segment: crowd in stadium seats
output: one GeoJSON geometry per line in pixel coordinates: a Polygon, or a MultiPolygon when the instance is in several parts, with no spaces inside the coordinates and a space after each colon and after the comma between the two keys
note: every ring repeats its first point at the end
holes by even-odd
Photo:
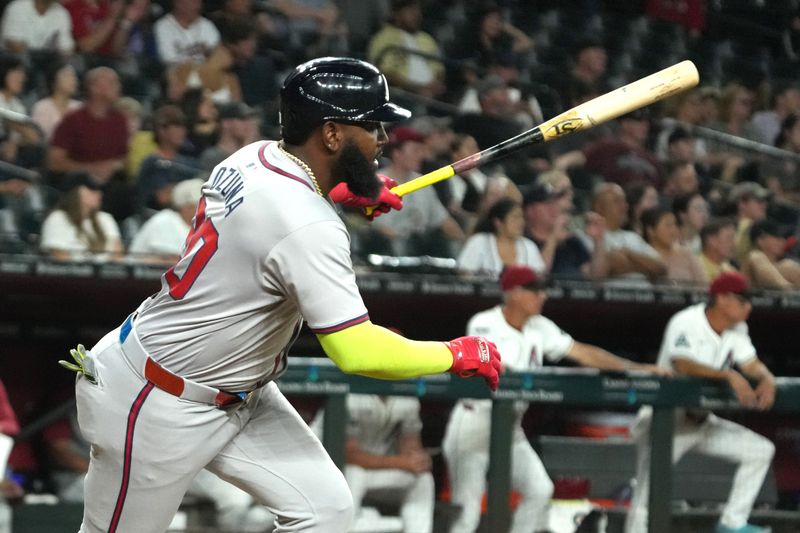
{"type": "Polygon", "coordinates": [[[731,216],[736,222],[736,254],[713,260],[744,271],[758,287],[795,287],[793,262],[800,189],[798,175],[800,87],[796,72],[797,14],[791,4],[722,6],[695,0],[676,10],[674,2],[594,3],[568,8],[550,2],[277,0],[88,1],[12,0],[3,11],[0,68],[0,161],[13,165],[0,168],[0,252],[42,252],[60,260],[134,261],[143,256],[130,246],[148,219],[160,210],[177,210],[171,191],[180,180],[207,178],[214,165],[244,144],[278,136],[277,95],[284,73],[298,62],[324,54],[346,54],[369,59],[386,73],[397,100],[415,110],[415,118],[391,132],[383,171],[399,183],[507,139],[554,114],[679,59],[691,58],[700,66],[701,86],[653,106],[547,145],[528,148],[511,157],[407,196],[405,209],[366,226],[343,212],[352,230],[354,259],[371,254],[474,257],[457,263],[463,271],[496,274],[506,265],[526,261],[556,278],[631,279],[656,283],[707,284],[709,257],[701,255],[703,230],[731,216]],[[524,210],[523,233],[490,213],[494,202],[507,197],[524,210]],[[764,219],[777,228],[757,237],[777,239],[768,254],[761,245],[750,258],[751,224],[764,219]],[[751,37],[778,19],[785,31],[773,41],[751,37]]]}
{"type": "MultiPolygon", "coordinates": [[[[700,86],[651,107],[545,145],[532,146],[494,164],[472,170],[406,196],[404,210],[379,217],[371,225],[346,209],[341,214],[351,230],[354,262],[363,263],[369,254],[449,257],[458,272],[497,277],[506,266],[522,264],[550,278],[705,287],[722,272],[741,271],[755,288],[800,290],[800,249],[796,246],[800,217],[800,18],[797,2],[611,1],[579,2],[498,0],[13,0],[5,2],[0,23],[0,253],[40,253],[56,261],[141,262],[169,265],[179,257],[203,183],[221,160],[251,142],[279,138],[278,93],[285,74],[302,61],[324,55],[349,55],[373,61],[391,81],[392,99],[414,110],[414,118],[389,132],[381,172],[401,183],[501,142],[564,110],[685,58],[694,60],[700,70],[700,86]]],[[[55,444],[69,436],[68,420],[47,433],[55,444]]],[[[0,481],[0,496],[17,497],[21,489],[9,480],[0,481]]],[[[258,514],[248,500],[237,507],[258,514]]]]}

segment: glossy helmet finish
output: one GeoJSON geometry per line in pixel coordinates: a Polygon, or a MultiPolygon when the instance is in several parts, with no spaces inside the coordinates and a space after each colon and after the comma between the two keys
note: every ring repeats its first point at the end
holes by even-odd
{"type": "Polygon", "coordinates": [[[410,118],[411,112],[390,102],[387,82],[383,74],[372,64],[354,58],[338,57],[325,57],[309,61],[298,66],[286,79],[281,89],[280,118],[282,138],[290,144],[302,144],[313,129],[328,121],[353,122],[394,122],[410,118]]]}

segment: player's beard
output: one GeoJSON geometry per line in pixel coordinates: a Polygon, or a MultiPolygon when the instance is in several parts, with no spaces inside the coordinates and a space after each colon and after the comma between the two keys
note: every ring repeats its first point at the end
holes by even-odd
{"type": "Polygon", "coordinates": [[[383,186],[381,181],[377,178],[373,161],[365,157],[353,140],[347,140],[339,156],[332,164],[331,173],[335,182],[345,182],[352,193],[358,196],[369,198],[376,198],[383,186]]]}

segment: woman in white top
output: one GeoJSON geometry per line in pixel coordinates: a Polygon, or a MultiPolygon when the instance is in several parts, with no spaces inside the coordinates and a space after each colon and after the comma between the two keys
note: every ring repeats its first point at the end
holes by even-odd
{"type": "Polygon", "coordinates": [[[457,259],[458,269],[463,272],[491,274],[498,277],[505,267],[513,265],[525,265],[540,273],[545,272],[545,264],[536,244],[523,236],[524,222],[522,206],[512,198],[504,198],[497,201],[487,212],[485,216],[477,225],[474,233],[466,242],[457,259]]]}
{"type": "Polygon", "coordinates": [[[58,63],[48,71],[46,79],[49,96],[36,102],[32,109],[32,119],[41,129],[48,141],[65,114],[81,105],[80,101],[71,98],[76,94],[78,86],[78,79],[74,67],[67,63],[58,63]]]}
{"type": "Polygon", "coordinates": [[[700,230],[707,224],[709,217],[709,208],[708,203],[700,193],[696,192],[688,195],[680,196],[674,199],[672,205],[672,210],[676,217],[680,230],[680,242],[685,246],[695,255],[699,255],[701,251],[700,230]]]}
{"type": "Polygon", "coordinates": [[[101,261],[120,259],[123,251],[119,229],[116,222],[110,214],[100,211],[102,193],[88,175],[81,173],[72,177],[69,188],[60,199],[56,209],[49,214],[42,225],[40,248],[54,259],[63,260],[85,260],[89,259],[101,261]]]}

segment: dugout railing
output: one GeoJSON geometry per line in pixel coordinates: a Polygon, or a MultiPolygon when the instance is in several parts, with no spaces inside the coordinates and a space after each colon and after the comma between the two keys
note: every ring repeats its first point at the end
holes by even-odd
{"type": "MultiPolygon", "coordinates": [[[[343,374],[330,360],[323,358],[295,359],[278,382],[285,395],[324,395],[326,413],[323,426],[323,442],[336,464],[343,467],[345,432],[347,421],[346,394],[351,393],[412,396],[432,399],[487,398],[493,401],[488,484],[488,531],[499,533],[507,531],[510,525],[509,505],[511,462],[510,458],[514,419],[513,402],[520,400],[537,403],[614,408],[628,408],[646,405],[653,405],[653,417],[650,441],[652,453],[649,533],[666,533],[670,531],[671,515],[671,499],[662,496],[672,494],[672,446],[674,409],[685,407],[728,410],[739,410],[739,405],[728,386],[723,383],[682,377],[660,378],[642,372],[610,373],[591,369],[547,368],[528,373],[503,374],[498,392],[491,393],[479,379],[463,380],[445,374],[404,381],[383,381],[343,374]]],[[[777,378],[777,393],[773,412],[800,412],[800,378],[777,378]]]]}

